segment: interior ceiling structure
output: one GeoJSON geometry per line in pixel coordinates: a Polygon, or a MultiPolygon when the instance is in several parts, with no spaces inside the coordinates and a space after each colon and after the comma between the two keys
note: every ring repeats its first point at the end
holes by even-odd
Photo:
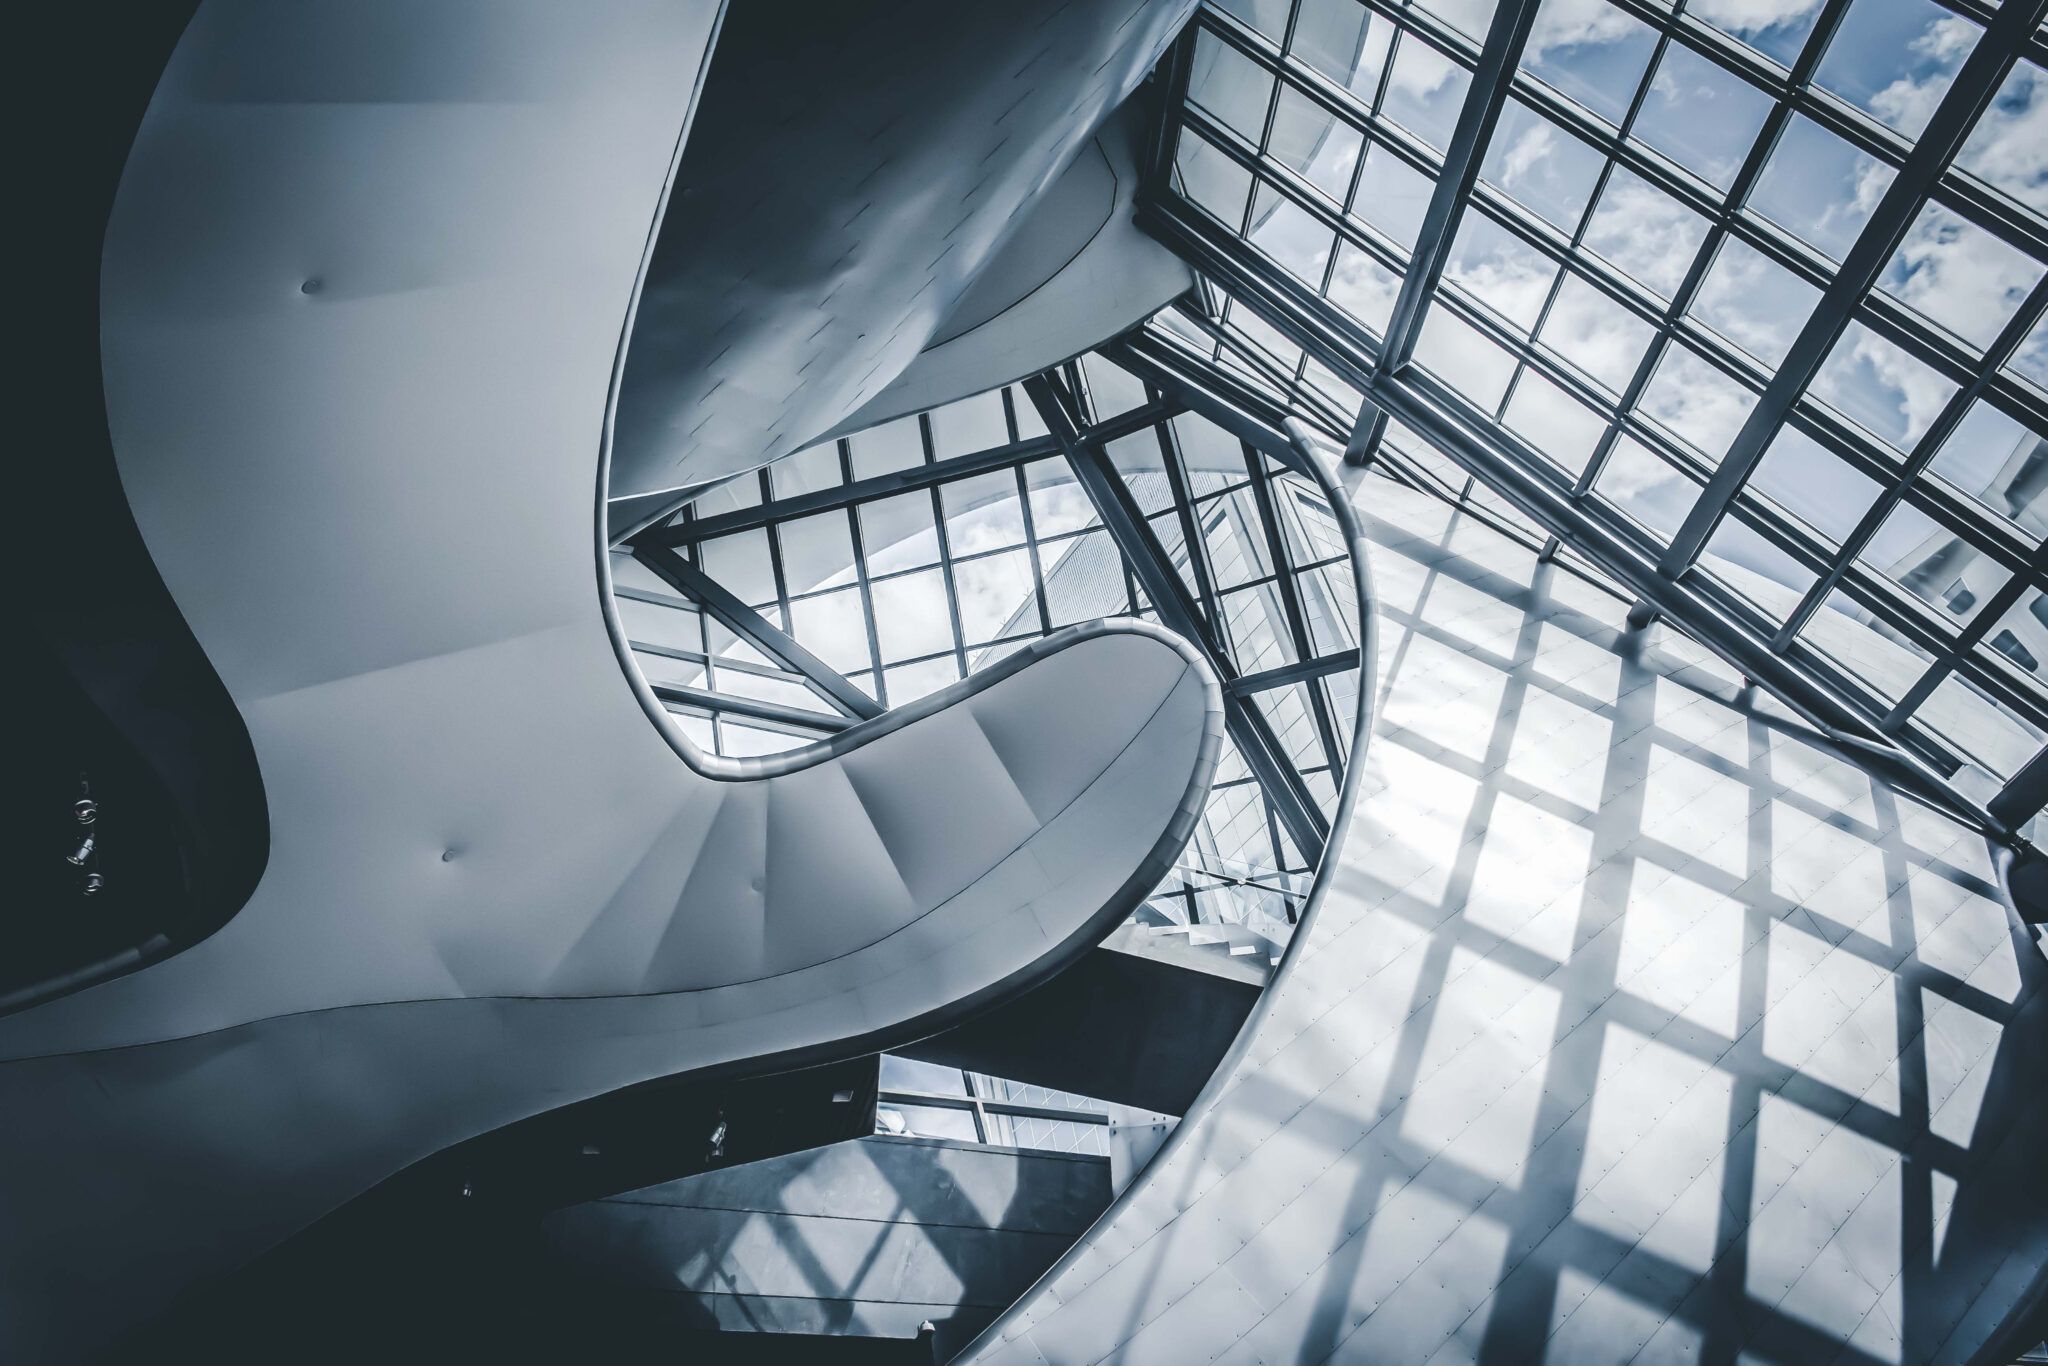
{"type": "Polygon", "coordinates": [[[2048,646],[2040,490],[2048,416],[2048,81],[2040,6],[1878,0],[1759,6],[1584,2],[1411,5],[1244,0],[1205,8],[1169,64],[1173,96],[1140,219],[1202,269],[1214,288],[1180,332],[1302,402],[1359,461],[1420,447],[1458,462],[1568,553],[1576,552],[1829,729],[1918,787],[1949,792],[1986,829],[2025,827],[2048,793],[2048,693],[2039,672],[2048,646]]]}

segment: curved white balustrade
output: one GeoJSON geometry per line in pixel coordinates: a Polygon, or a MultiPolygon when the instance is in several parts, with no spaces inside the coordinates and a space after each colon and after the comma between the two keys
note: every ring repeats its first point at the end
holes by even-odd
{"type": "Polygon", "coordinates": [[[139,132],[106,238],[102,317],[108,409],[122,477],[146,543],[247,722],[271,809],[272,855],[256,894],[219,933],[173,958],[0,1022],[0,1356],[37,1360],[85,1352],[420,1158],[525,1116],[659,1076],[787,1065],[906,1041],[1071,962],[1151,890],[1189,834],[1220,745],[1217,685],[1190,648],[1144,625],[1075,628],[925,700],[802,750],[753,762],[678,755],[610,627],[600,494],[612,393],[638,283],[719,14],[714,3],[279,6],[206,2],[182,41],[139,132]]]}

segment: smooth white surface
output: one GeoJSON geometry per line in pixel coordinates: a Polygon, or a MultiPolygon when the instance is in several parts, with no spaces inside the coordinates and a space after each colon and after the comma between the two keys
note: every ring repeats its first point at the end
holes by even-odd
{"type": "Polygon", "coordinates": [[[416,1159],[528,1115],[651,1078],[777,1055],[858,1051],[1085,948],[1101,917],[1160,872],[1206,783],[1219,729],[1214,681],[1185,647],[1147,629],[1071,637],[1016,674],[992,671],[947,692],[921,720],[890,716],[773,764],[689,766],[650,717],[607,628],[597,496],[613,372],[644,253],[719,11],[715,3],[269,5],[206,0],[175,54],[130,154],[108,233],[102,284],[105,375],[114,446],[144,540],[248,724],[271,811],[272,855],[251,902],[214,937],[162,963],[0,1022],[0,1351],[13,1360],[79,1354],[159,1307],[186,1282],[232,1267],[416,1159]]]}
{"type": "Polygon", "coordinates": [[[2038,947],[1998,899],[1983,841],[1744,707],[1726,666],[1661,628],[1639,654],[1620,630],[1624,605],[1432,500],[1371,477],[1360,485],[1382,611],[1380,709],[1362,794],[1337,878],[1241,1067],[1065,1271],[1033,1290],[971,1361],[997,1363],[1841,1362],[1967,1361],[2024,1302],[2047,1260],[2048,978],[2038,947]]]}

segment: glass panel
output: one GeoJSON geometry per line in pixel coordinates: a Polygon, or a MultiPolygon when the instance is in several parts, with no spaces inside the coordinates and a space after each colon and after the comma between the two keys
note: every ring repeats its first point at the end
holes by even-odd
{"type": "Polygon", "coordinates": [[[1381,265],[1361,248],[1347,242],[1339,246],[1338,258],[1331,276],[1328,297],[1348,314],[1376,336],[1383,336],[1399,294],[1400,278],[1381,265]]]}
{"type": "Polygon", "coordinates": [[[702,652],[704,647],[700,618],[694,610],[652,604],[617,596],[615,602],[623,631],[629,641],[668,648],[702,652]]]}
{"type": "Polygon", "coordinates": [[[1771,623],[1783,623],[1817,580],[1818,574],[1731,514],[1723,518],[1701,550],[1699,563],[1715,578],[1757,608],[1771,623]]]}
{"type": "Polygon", "coordinates": [[[1821,7],[1820,0],[1718,0],[1692,0],[1687,5],[1687,13],[1737,39],[1788,68],[1794,64],[1814,24],[1821,7]]]}
{"type": "Polygon", "coordinates": [[[2029,380],[2038,388],[2048,392],[2048,314],[2044,314],[2030,330],[2013,358],[2006,367],[2011,373],[2029,380]]]}
{"type": "Polygon", "coordinates": [[[1983,114],[1955,162],[2041,214],[2048,214],[2048,116],[2048,71],[2031,61],[2018,61],[1983,114]]]}
{"type": "Polygon", "coordinates": [[[1437,15],[1452,27],[1478,43],[1483,41],[1496,6],[1495,0],[1416,0],[1418,6],[1437,15]]]}
{"type": "Polygon", "coordinates": [[[1175,165],[1181,178],[1183,192],[1188,200],[1220,221],[1234,233],[1240,228],[1252,186],[1252,173],[1192,131],[1183,131],[1179,139],[1175,165]]]}
{"type": "Polygon", "coordinates": [[[1107,532],[1095,531],[1040,549],[1052,628],[1124,613],[1129,607],[1121,556],[1107,532]]]}
{"type": "Polygon", "coordinates": [[[791,596],[854,582],[855,568],[850,525],[845,511],[836,509],[780,524],[775,530],[780,542],[786,592],[791,596]]]}
{"type": "Polygon", "coordinates": [[[973,1143],[978,1141],[972,1110],[916,1105],[891,1101],[877,1107],[877,1132],[908,1136],[949,1139],[973,1143]]]}
{"type": "Polygon", "coordinates": [[[1511,355],[1439,304],[1428,311],[1416,346],[1415,361],[1489,414],[1497,411],[1517,364],[1511,355]]]}
{"type": "Polygon", "coordinates": [[[1755,403],[1756,396],[1682,344],[1669,343],[1637,409],[1714,463],[1725,452],[1755,403]]]}
{"type": "Polygon", "coordinates": [[[932,659],[889,669],[884,674],[890,708],[899,707],[957,681],[960,675],[956,660],[949,654],[932,659]]]}
{"type": "Polygon", "coordinates": [[[878,642],[884,662],[894,662],[952,649],[954,644],[943,578],[937,570],[928,570],[874,582],[871,588],[878,642]]]}
{"type": "Polygon", "coordinates": [[[2030,587],[2023,591],[2019,600],[2000,617],[1992,630],[1986,632],[1984,646],[1995,652],[2007,663],[2025,674],[2039,675],[2042,660],[2048,659],[2048,595],[2030,587]]]}
{"type": "Polygon", "coordinates": [[[1655,34],[1650,28],[1610,5],[1582,0],[1545,0],[1535,19],[1523,58],[1523,68],[1612,125],[1620,125],[1655,48],[1655,34]]]}
{"type": "Polygon", "coordinates": [[[2038,539],[2048,534],[2048,505],[2041,497],[2048,485],[2048,442],[1981,399],[1975,402],[1935,457],[1930,469],[1959,490],[2038,539]]]}
{"type": "Polygon", "coordinates": [[[1771,98],[1690,49],[1674,42],[1667,46],[1630,134],[1724,191],[1731,184],[1772,105],[1771,98]]]}
{"type": "Polygon", "coordinates": [[[1303,0],[1296,18],[1291,50],[1324,75],[1370,102],[1376,92],[1393,35],[1393,26],[1387,19],[1374,15],[1355,0],[1303,0]]]}
{"type": "Polygon", "coordinates": [[[1261,143],[1275,78],[1268,70],[1230,44],[1205,29],[1198,32],[1190,73],[1187,97],[1188,101],[1255,147],[1261,143]]]}
{"type": "Polygon", "coordinates": [[[940,555],[930,493],[924,490],[915,490],[860,505],[857,509],[865,558],[870,575],[937,563],[940,555]]]}
{"type": "Polygon", "coordinates": [[[766,530],[753,529],[701,542],[697,548],[698,563],[705,573],[747,604],[757,606],[775,601],[777,596],[766,530]]]}
{"type": "Polygon", "coordinates": [[[730,757],[752,757],[785,752],[811,742],[818,737],[793,735],[742,723],[722,716],[717,722],[720,739],[719,752],[730,757]]]}
{"type": "Polygon", "coordinates": [[[790,609],[793,636],[828,665],[841,673],[870,669],[872,665],[866,631],[866,623],[858,589],[847,589],[791,602],[790,609]]]}
{"type": "Polygon", "coordinates": [[[992,391],[961,400],[931,413],[933,442],[937,457],[941,459],[974,453],[1009,444],[1010,438],[1000,391],[992,391]]]}
{"type": "Polygon", "coordinates": [[[2041,749],[2044,736],[2038,728],[1989,699],[1966,681],[1951,674],[1915,711],[1914,719],[1979,762],[1996,777],[2009,778],[2041,749]]]}
{"type": "Polygon", "coordinates": [[[1260,182],[1248,240],[1271,256],[1279,265],[1312,291],[1321,292],[1324,273],[1335,239],[1334,231],[1273,186],[1260,182]]]}
{"type": "Polygon", "coordinates": [[[1655,534],[1660,543],[1668,544],[1697,499],[1701,485],[1630,436],[1619,437],[1592,489],[1631,519],[1655,534]]]}
{"type": "Polygon", "coordinates": [[[1582,241],[1587,248],[1662,298],[1669,299],[1681,283],[1708,231],[1708,222],[1633,173],[1617,166],[1612,172],[1582,241]]]}
{"type": "Polygon", "coordinates": [[[1605,420],[1552,383],[1526,368],[1517,382],[1504,417],[1506,425],[1574,476],[1583,468],[1606,427],[1605,420]]]}
{"type": "Polygon", "coordinates": [[[1014,472],[1007,468],[941,485],[940,491],[950,553],[957,557],[1023,544],[1025,540],[1023,513],[1014,472]]]}
{"type": "Polygon", "coordinates": [[[1261,521],[1253,495],[1247,489],[1209,502],[1198,514],[1214,584],[1227,590],[1273,573],[1261,521]]]}
{"type": "Polygon", "coordinates": [[[1410,31],[1403,31],[1395,50],[1394,60],[1380,112],[1440,151],[1448,146],[1471,80],[1470,73],[1410,31]]]}
{"type": "Polygon", "coordinates": [[[882,1089],[919,1091],[931,1094],[965,1096],[969,1094],[963,1072],[959,1069],[884,1053],[880,1058],[880,1085],[882,1089]]]}
{"type": "Polygon", "coordinates": [[[1345,202],[1364,142],[1364,135],[1291,85],[1282,83],[1268,150],[1280,163],[1303,176],[1340,206],[1345,202]]]}
{"type": "Polygon", "coordinates": [[[1126,370],[1093,354],[1081,357],[1080,368],[1087,387],[1087,398],[1098,421],[1142,406],[1148,400],[1143,384],[1126,370]]]}
{"type": "Polygon", "coordinates": [[[1820,290],[1736,239],[1724,239],[1689,312],[1728,341],[1769,367],[1780,363],[1820,297],[1820,290]]]}
{"type": "Polygon", "coordinates": [[[1924,207],[1880,278],[1880,287],[1933,322],[1980,348],[1988,347],[2043,274],[2043,267],[2024,253],[1938,205],[1929,202],[1924,207]]]}
{"type": "Polygon", "coordinates": [[[1269,583],[1222,594],[1220,601],[1222,630],[1233,659],[1241,672],[1250,673],[1298,661],[1299,656],[1294,646],[1278,590],[1269,583]]]}
{"type": "Polygon", "coordinates": [[[1375,145],[1368,149],[1352,211],[1405,250],[1412,250],[1418,236],[1435,182],[1383,146],[1375,145]]]}
{"type": "Polygon", "coordinates": [[[1216,0],[1221,8],[1277,43],[1285,33],[1287,16],[1290,8],[1289,0],[1216,0]]]}
{"type": "Polygon", "coordinates": [[[1611,393],[1620,394],[1632,379],[1653,334],[1651,325],[1617,304],[1579,276],[1567,275],[1537,337],[1539,341],[1611,393]]]}
{"type": "Polygon", "coordinates": [[[1808,392],[1901,453],[1910,450],[1954,392],[1955,386],[1858,322],[1851,322],[1813,379],[1808,392]]]}
{"type": "Polygon", "coordinates": [[[1748,207],[1837,261],[1844,257],[1896,171],[1803,116],[1792,114],[1747,200],[1748,207]]]}
{"type": "Polygon", "coordinates": [[[857,434],[851,438],[852,468],[855,479],[864,479],[924,464],[924,447],[917,416],[910,415],[857,434]]]}
{"type": "Polygon", "coordinates": [[[1879,495],[1879,486],[1797,429],[1788,425],[1779,431],[1752,472],[1745,487],[1760,492],[1815,530],[1834,546],[1844,541],[1879,495]]]}
{"type": "Polygon", "coordinates": [[[1839,590],[1833,591],[1799,635],[1890,703],[1900,700],[1934,660],[1929,652],[1882,623],[1839,590]]]}
{"type": "Polygon", "coordinates": [[[955,564],[954,577],[965,644],[976,645],[1000,638],[1026,633],[1037,634],[1041,629],[1028,550],[1015,550],[955,564]]]}
{"type": "Polygon", "coordinates": [[[768,467],[774,498],[783,499],[838,486],[843,483],[837,441],[826,441],[802,450],[774,463],[768,467]]]}
{"type": "Polygon", "coordinates": [[[1814,82],[1911,138],[1922,131],[1980,33],[1977,26],[1927,0],[1854,0],[1817,68],[1814,82]]]}
{"type": "Polygon", "coordinates": [[[1859,564],[1896,582],[1927,604],[1945,627],[1959,629],[1968,623],[2007,576],[2004,570],[1914,506],[1902,502],[1893,508],[1858,558],[1859,564]]]}
{"type": "Polygon", "coordinates": [[[1099,521],[1092,502],[1063,457],[1034,462],[1024,467],[1035,533],[1041,539],[1098,525],[1099,521]]]}
{"type": "Polygon", "coordinates": [[[758,506],[763,501],[758,472],[749,472],[734,477],[691,501],[689,506],[695,518],[701,520],[743,509],[758,506]]]}
{"type": "Polygon", "coordinates": [[[1604,159],[1600,152],[1555,125],[1520,100],[1511,98],[1503,109],[1482,164],[1481,176],[1567,235],[1575,231],[1589,201],[1604,159]]]}
{"type": "Polygon", "coordinates": [[[1525,333],[1533,328],[1559,269],[1555,262],[1482,213],[1470,212],[1464,215],[1445,265],[1445,277],[1466,289],[1525,333]]]}

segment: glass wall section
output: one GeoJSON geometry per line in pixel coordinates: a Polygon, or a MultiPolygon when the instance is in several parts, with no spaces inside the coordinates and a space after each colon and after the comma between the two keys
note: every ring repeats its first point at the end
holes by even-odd
{"type": "Polygon", "coordinates": [[[888,1135],[948,1139],[976,1144],[1107,1157],[1111,1114],[1106,1103],[1076,1094],[884,1053],[880,1061],[880,1090],[875,1133],[888,1135]]]}
{"type": "Polygon", "coordinates": [[[1205,312],[1286,362],[1290,347],[1309,353],[1286,386],[1296,406],[1341,405],[1376,387],[1450,410],[1479,431],[1490,453],[1544,482],[1622,555],[1684,586],[1702,617],[1796,663],[1801,677],[1983,801],[2017,770],[2048,723],[2047,639],[2026,607],[2045,587],[2038,486],[2048,455],[2048,51],[2037,5],[1993,8],[1959,0],[1677,0],[1541,0],[1503,91],[1471,91],[1493,5],[1368,0],[1296,0],[1262,7],[1256,24],[1228,5],[1204,8],[1189,41],[1187,98],[1172,112],[1176,153],[1149,199],[1234,265],[1210,271],[1227,287],[1240,267],[1259,282],[1250,308],[1219,290],[1205,312]],[[1409,350],[1380,359],[1404,282],[1418,262],[1439,270],[1409,350]],[[1243,182],[1225,214],[1202,201],[1188,175],[1191,148],[1243,182]],[[1448,136],[1465,100],[1493,97],[1500,113],[1483,145],[1454,149],[1448,136]],[[1436,183],[1468,150],[1477,176],[1472,194],[1427,213],[1436,183]],[[1356,381],[1329,393],[1310,369],[1356,381]]]}
{"type": "MultiPolygon", "coordinates": [[[[945,686],[1066,625],[1132,614],[1156,620],[1130,559],[1149,550],[1120,542],[1084,480],[1020,390],[1000,390],[803,451],[745,478],[746,498],[720,490],[635,539],[635,550],[661,564],[668,555],[709,582],[692,594],[625,550],[613,555],[617,609],[641,671],[690,741],[715,753],[749,756],[797,747],[945,686]],[[740,611],[757,624],[736,631],[728,619],[740,611]]],[[[1061,372],[1082,410],[1081,450],[1129,493],[1166,565],[1194,605],[1219,675],[1236,680],[1231,705],[1257,709],[1286,768],[1277,780],[1332,813],[1357,707],[1358,607],[1347,545],[1321,488],[1148,388],[1129,372],[1093,354],[1061,372]]],[[[1235,925],[1255,952],[1277,955],[1299,913],[1318,848],[1300,849],[1262,777],[1227,743],[1204,817],[1172,878],[1138,914],[1144,923],[1235,925]]]]}

